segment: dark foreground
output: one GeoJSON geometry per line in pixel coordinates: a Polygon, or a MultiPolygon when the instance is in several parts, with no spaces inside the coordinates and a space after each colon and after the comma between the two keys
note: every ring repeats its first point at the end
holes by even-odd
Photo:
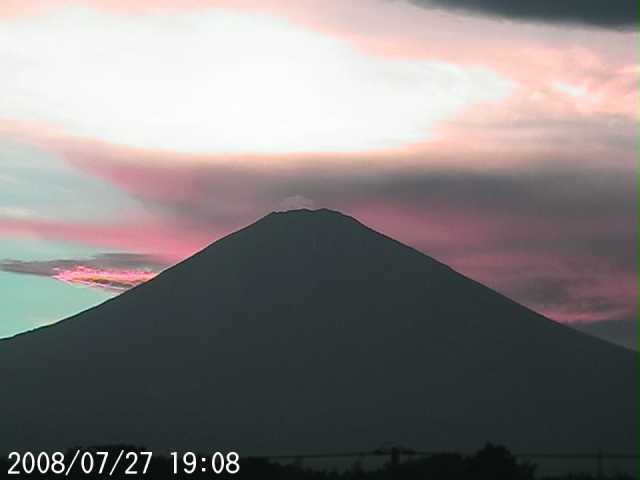
{"type": "MultiPolygon", "coordinates": [[[[122,462],[121,467],[112,473],[108,464],[101,475],[97,472],[99,461],[92,465],[93,473],[81,472],[83,466],[80,461],[68,473],[64,472],[42,474],[37,473],[25,474],[23,468],[30,468],[29,460],[26,464],[6,459],[0,460],[0,478],[61,478],[78,479],[99,478],[128,479],[136,478],[157,479],[206,479],[216,478],[221,479],[298,480],[381,480],[385,479],[404,480],[531,480],[535,479],[554,480],[632,480],[639,477],[625,474],[607,474],[603,471],[592,474],[536,475],[537,467],[534,463],[519,460],[504,447],[487,444],[483,449],[472,455],[464,455],[456,453],[444,453],[427,456],[395,455],[388,452],[380,453],[386,460],[378,468],[364,468],[360,461],[353,462],[346,468],[339,470],[332,468],[308,468],[302,459],[287,464],[264,458],[241,458],[239,462],[239,472],[232,474],[226,472],[214,473],[210,462],[200,461],[206,456],[179,457],[177,462],[169,456],[153,455],[146,466],[142,459],[134,467],[134,472],[123,473],[128,462],[122,462]],[[21,471],[16,475],[8,474],[11,468],[21,471]]],[[[129,452],[143,452],[142,448],[127,446],[82,448],[82,452],[108,452],[111,460],[122,450],[129,452]]],[[[66,461],[73,456],[75,449],[66,452],[66,461]]],[[[90,468],[88,461],[83,467],[90,468]]]]}

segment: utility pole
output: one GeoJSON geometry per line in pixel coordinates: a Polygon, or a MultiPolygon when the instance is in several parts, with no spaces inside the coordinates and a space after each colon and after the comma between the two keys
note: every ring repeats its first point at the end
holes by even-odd
{"type": "Polygon", "coordinates": [[[399,464],[399,461],[400,449],[396,447],[392,447],[390,450],[391,462],[391,468],[392,472],[396,472],[399,464]]]}
{"type": "Polygon", "coordinates": [[[376,450],[371,453],[374,455],[389,455],[390,459],[389,467],[392,472],[397,472],[400,462],[400,454],[410,455],[414,455],[416,453],[414,450],[406,448],[395,446],[390,447],[392,448],[381,448],[376,450]]]}
{"type": "Polygon", "coordinates": [[[603,455],[602,450],[598,450],[596,457],[597,461],[597,478],[598,480],[602,480],[604,478],[603,465],[603,455]]]}

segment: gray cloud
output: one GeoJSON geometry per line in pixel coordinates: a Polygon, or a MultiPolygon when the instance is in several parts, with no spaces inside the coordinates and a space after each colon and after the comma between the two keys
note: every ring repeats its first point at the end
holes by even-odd
{"type": "Polygon", "coordinates": [[[578,24],[619,29],[630,30],[638,27],[638,17],[637,2],[632,0],[490,0],[409,0],[414,4],[425,7],[437,7],[446,9],[459,10],[515,20],[536,21],[555,23],[578,24]]]}
{"type": "Polygon", "coordinates": [[[53,276],[58,270],[70,269],[81,266],[91,268],[104,270],[111,269],[123,270],[132,269],[147,269],[151,271],[158,271],[167,267],[166,263],[159,261],[154,257],[149,255],[132,253],[106,253],[83,259],[57,259],[41,261],[27,261],[7,259],[0,261],[0,270],[13,273],[31,274],[41,276],[53,276]]]}
{"type": "Polygon", "coordinates": [[[607,321],[570,325],[574,328],[585,333],[596,336],[629,349],[636,350],[640,350],[640,345],[638,341],[638,321],[631,319],[616,319],[607,321]]]}

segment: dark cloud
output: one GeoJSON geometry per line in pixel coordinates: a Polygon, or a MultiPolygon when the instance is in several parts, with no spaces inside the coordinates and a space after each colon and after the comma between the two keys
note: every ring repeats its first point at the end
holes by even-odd
{"type": "Polygon", "coordinates": [[[388,202],[429,207],[441,207],[485,210],[493,212],[509,212],[515,215],[541,215],[550,220],[569,217],[580,218],[609,217],[613,215],[632,216],[635,211],[633,202],[628,202],[634,195],[634,179],[619,171],[590,171],[586,169],[565,169],[559,168],[534,171],[518,171],[513,173],[415,169],[373,172],[357,172],[353,175],[325,172],[310,172],[292,179],[274,191],[279,195],[291,188],[303,188],[304,194],[315,199],[319,196],[356,200],[364,197],[382,199],[388,202]]]}
{"type": "Polygon", "coordinates": [[[149,255],[132,253],[106,253],[83,259],[57,259],[42,261],[26,261],[7,259],[0,261],[0,270],[13,273],[19,273],[36,275],[41,276],[53,276],[57,271],[64,270],[69,270],[78,267],[82,267],[106,270],[118,270],[141,269],[153,271],[159,271],[167,267],[166,263],[159,261],[154,257],[149,255]]]}
{"type": "Polygon", "coordinates": [[[489,0],[410,0],[415,5],[427,7],[438,7],[446,9],[459,10],[493,16],[506,19],[555,23],[578,24],[627,30],[635,29],[638,24],[638,9],[636,0],[489,0]]]}

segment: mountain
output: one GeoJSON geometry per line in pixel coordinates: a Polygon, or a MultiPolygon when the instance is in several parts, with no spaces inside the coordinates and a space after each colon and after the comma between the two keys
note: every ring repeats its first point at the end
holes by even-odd
{"type": "Polygon", "coordinates": [[[55,448],[124,442],[156,449],[238,450],[241,454],[294,453],[375,448],[388,441],[423,449],[474,449],[488,440],[503,443],[515,450],[572,451],[634,451],[636,435],[636,354],[558,324],[461,275],[432,258],[372,230],[350,217],[329,210],[300,210],[272,214],[220,240],[152,280],[94,308],[56,324],[0,341],[0,450],[55,448]]]}

